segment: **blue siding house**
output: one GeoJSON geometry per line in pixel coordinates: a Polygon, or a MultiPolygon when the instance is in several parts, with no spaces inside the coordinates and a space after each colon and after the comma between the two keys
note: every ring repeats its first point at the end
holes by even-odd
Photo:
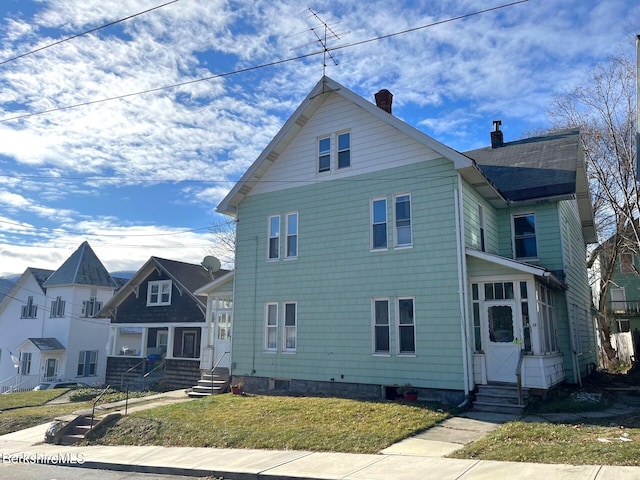
{"type": "Polygon", "coordinates": [[[490,137],[492,146],[461,154],[393,116],[391,92],[382,89],[371,103],[328,77],[321,79],[216,210],[237,218],[237,242],[232,335],[232,375],[250,391],[284,390],[295,392],[392,398],[408,383],[425,399],[462,401],[481,386],[497,383],[544,391],[564,381],[577,382],[596,364],[596,345],[585,259],[585,244],[596,240],[579,134],[572,131],[506,143],[498,121],[490,137]]]}

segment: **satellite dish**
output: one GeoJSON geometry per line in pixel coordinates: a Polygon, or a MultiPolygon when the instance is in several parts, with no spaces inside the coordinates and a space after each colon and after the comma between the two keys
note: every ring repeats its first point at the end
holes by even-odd
{"type": "Polygon", "coordinates": [[[213,273],[217,271],[221,268],[221,264],[220,262],[216,257],[212,256],[206,256],[201,263],[202,266],[211,273],[213,273]]]}

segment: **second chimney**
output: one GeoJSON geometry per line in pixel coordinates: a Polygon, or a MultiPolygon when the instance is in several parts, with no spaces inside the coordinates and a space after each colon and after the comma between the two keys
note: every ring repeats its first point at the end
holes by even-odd
{"type": "Polygon", "coordinates": [[[491,132],[491,147],[496,148],[502,146],[504,142],[503,139],[503,132],[500,130],[501,120],[493,120],[494,127],[494,131],[491,132]]]}
{"type": "Polygon", "coordinates": [[[390,91],[386,89],[382,89],[374,95],[375,97],[376,105],[380,108],[391,114],[392,112],[392,104],[393,96],[390,91]]]}

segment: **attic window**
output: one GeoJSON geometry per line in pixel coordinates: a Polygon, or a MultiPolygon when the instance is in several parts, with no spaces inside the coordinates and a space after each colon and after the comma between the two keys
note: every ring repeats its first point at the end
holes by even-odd
{"type": "Polygon", "coordinates": [[[163,280],[161,281],[152,281],[148,283],[147,306],[154,306],[171,305],[171,300],[172,284],[171,280],[163,280]]]}
{"type": "Polygon", "coordinates": [[[325,172],[330,170],[330,159],[331,141],[330,137],[319,139],[318,144],[318,172],[325,172]]]}

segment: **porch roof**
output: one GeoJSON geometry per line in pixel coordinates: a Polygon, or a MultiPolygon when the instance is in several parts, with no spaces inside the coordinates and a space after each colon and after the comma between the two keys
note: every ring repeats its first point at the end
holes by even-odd
{"type": "Polygon", "coordinates": [[[501,266],[513,269],[519,272],[530,274],[538,277],[542,279],[551,286],[562,289],[567,289],[566,284],[552,272],[542,267],[537,266],[505,257],[469,248],[466,248],[466,255],[501,266]]]}
{"type": "Polygon", "coordinates": [[[30,342],[37,348],[42,351],[63,351],[67,349],[55,338],[50,337],[48,338],[27,338],[27,340],[21,344],[19,348],[21,348],[25,343],[30,342]]]}

